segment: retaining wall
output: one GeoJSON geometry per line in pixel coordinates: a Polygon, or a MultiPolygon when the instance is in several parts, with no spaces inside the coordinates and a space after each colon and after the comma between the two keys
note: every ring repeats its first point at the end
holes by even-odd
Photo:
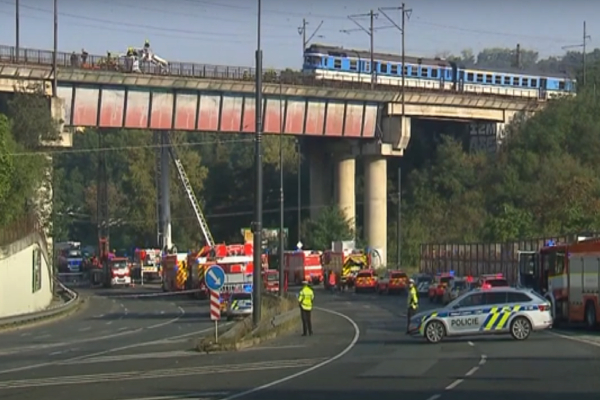
{"type": "Polygon", "coordinates": [[[53,270],[45,246],[45,241],[39,233],[32,233],[24,238],[7,246],[0,247],[0,318],[29,313],[42,310],[51,304],[53,297],[53,270]]]}

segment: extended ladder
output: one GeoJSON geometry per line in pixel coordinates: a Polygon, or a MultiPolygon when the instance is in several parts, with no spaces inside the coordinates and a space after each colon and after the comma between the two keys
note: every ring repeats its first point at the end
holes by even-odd
{"type": "Polygon", "coordinates": [[[214,246],[214,240],[207,223],[186,173],[181,161],[172,145],[169,137],[164,135],[168,142],[164,144],[168,146],[170,155],[176,167],[179,179],[183,186],[189,201],[191,205],[201,229],[207,246],[214,246]]]}

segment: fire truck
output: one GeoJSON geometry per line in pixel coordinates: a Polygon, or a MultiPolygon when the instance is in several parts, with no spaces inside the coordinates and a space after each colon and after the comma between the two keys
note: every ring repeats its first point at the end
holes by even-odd
{"type": "Polygon", "coordinates": [[[302,250],[292,252],[288,252],[284,254],[285,269],[289,282],[295,285],[299,285],[304,281],[310,282],[316,285],[323,281],[322,253],[318,251],[302,250]]]}
{"type": "Polygon", "coordinates": [[[600,284],[600,239],[593,239],[581,238],[570,244],[557,244],[551,241],[537,252],[520,252],[519,263],[520,284],[530,288],[542,294],[550,301],[555,324],[576,323],[585,323],[590,329],[599,326],[600,314],[600,304],[599,300],[600,284]]]}
{"type": "Polygon", "coordinates": [[[161,260],[161,251],[158,249],[136,249],[134,256],[134,268],[139,274],[139,279],[143,276],[143,280],[151,281],[156,280],[161,278],[160,268],[161,260]]]}
{"type": "Polygon", "coordinates": [[[186,290],[188,281],[189,271],[187,263],[188,257],[188,253],[179,253],[175,254],[164,254],[161,261],[161,268],[162,288],[164,292],[174,292],[186,290]]]}
{"type": "Polygon", "coordinates": [[[323,266],[327,274],[332,273],[336,274],[336,280],[337,284],[340,288],[353,287],[356,276],[360,270],[371,269],[371,261],[369,253],[359,250],[344,250],[340,251],[328,250],[323,253],[323,266]]]}
{"type": "MultiPolygon", "coordinates": [[[[279,293],[279,271],[272,269],[267,269],[262,271],[264,286],[266,291],[272,293],[279,293]]],[[[287,274],[284,278],[284,292],[287,292],[287,274]]]]}
{"type": "Polygon", "coordinates": [[[114,253],[109,252],[108,247],[108,242],[107,238],[100,238],[99,243],[99,257],[96,262],[92,267],[90,271],[90,280],[92,285],[96,285],[100,284],[107,288],[124,285],[125,286],[131,286],[131,274],[129,260],[124,257],[116,257],[114,253]]]}
{"type": "Polygon", "coordinates": [[[434,302],[441,303],[443,299],[444,293],[446,291],[446,287],[450,285],[451,282],[454,278],[454,274],[452,271],[448,273],[440,273],[435,276],[434,280],[430,286],[428,291],[428,295],[430,302],[434,302]]]}

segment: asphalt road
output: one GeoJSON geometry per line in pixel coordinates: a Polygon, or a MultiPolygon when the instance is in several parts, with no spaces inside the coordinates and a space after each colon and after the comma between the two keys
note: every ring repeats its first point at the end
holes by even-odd
{"type": "Polygon", "coordinates": [[[85,311],[61,323],[0,335],[0,395],[3,399],[54,400],[81,397],[91,400],[157,400],[180,399],[231,400],[236,398],[258,400],[347,400],[371,398],[396,400],[403,395],[413,400],[453,400],[484,397],[492,400],[555,399],[576,396],[581,400],[597,399],[600,388],[597,372],[600,368],[600,337],[579,332],[536,334],[523,343],[504,337],[464,340],[449,340],[439,345],[431,345],[404,335],[405,322],[402,316],[406,303],[404,297],[371,295],[333,294],[317,291],[317,304],[337,313],[316,310],[313,315],[315,336],[300,337],[300,329],[288,336],[273,340],[258,347],[234,353],[200,354],[190,351],[194,331],[211,328],[204,303],[173,298],[112,298],[106,295],[92,298],[85,311]]]}

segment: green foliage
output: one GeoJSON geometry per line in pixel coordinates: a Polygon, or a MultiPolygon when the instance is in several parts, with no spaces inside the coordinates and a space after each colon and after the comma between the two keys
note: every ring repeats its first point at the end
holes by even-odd
{"type": "Polygon", "coordinates": [[[308,249],[325,249],[330,248],[333,241],[352,240],[355,236],[348,221],[340,209],[336,207],[326,207],[320,211],[318,218],[314,220],[309,219],[304,222],[302,227],[304,247],[308,249]]]}
{"type": "Polygon", "coordinates": [[[50,106],[50,99],[44,94],[42,89],[32,88],[28,89],[33,89],[34,93],[28,93],[16,92],[11,100],[8,101],[8,113],[12,122],[12,133],[15,140],[28,149],[36,149],[40,146],[40,141],[52,141],[58,139],[59,135],[58,122],[52,118],[50,106]]]}

